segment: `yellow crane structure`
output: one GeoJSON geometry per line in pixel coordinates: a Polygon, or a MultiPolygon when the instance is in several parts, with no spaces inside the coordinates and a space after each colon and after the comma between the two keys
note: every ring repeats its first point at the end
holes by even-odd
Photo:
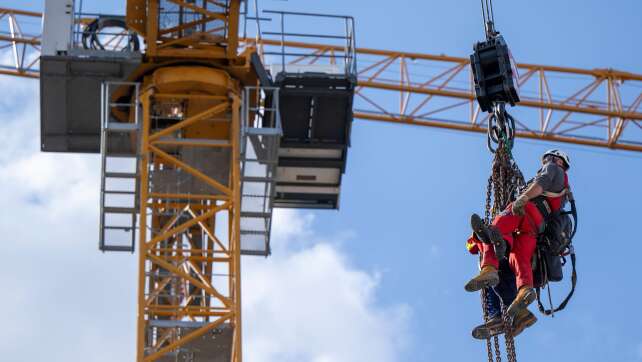
{"type": "MultiPolygon", "coordinates": [[[[242,254],[269,255],[269,228],[272,207],[336,208],[341,175],[345,164],[351,118],[486,133],[488,117],[476,105],[469,59],[451,56],[357,48],[351,32],[340,40],[348,44],[326,44],[288,39],[300,34],[281,32],[244,39],[242,17],[248,18],[246,2],[239,0],[128,0],[122,28],[110,23],[104,27],[120,29],[100,45],[110,45],[121,52],[116,56],[104,49],[76,49],[73,41],[49,53],[42,34],[25,32],[22,21],[41,21],[42,13],[0,8],[0,49],[11,54],[0,67],[0,74],[40,79],[44,107],[61,107],[90,86],[102,102],[97,108],[100,121],[91,129],[76,128],[74,113],[65,109],[43,115],[42,150],[61,152],[102,152],[103,178],[101,201],[101,250],[132,251],[134,240],[138,240],[138,280],[137,361],[211,360],[242,361],[240,260],[242,254]],[[274,78],[288,68],[316,66],[346,67],[346,74],[355,76],[352,90],[349,77],[314,78],[334,94],[315,95],[302,113],[324,112],[324,101],[334,99],[351,114],[332,113],[348,123],[341,137],[342,147],[302,146],[293,140],[295,109],[303,94],[312,94],[310,83],[300,83],[303,73],[266,85],[265,77],[269,70],[274,78]],[[312,175],[294,172],[311,166],[302,160],[328,163],[316,167],[325,171],[312,175]],[[109,245],[109,233],[128,234],[126,241],[109,245]],[[113,159],[130,161],[128,169],[110,169],[113,159]],[[90,69],[98,78],[76,77],[74,70],[90,69]],[[248,248],[241,242],[244,237],[261,239],[255,248],[248,248]],[[253,220],[267,226],[260,231],[242,224],[253,220]],[[116,207],[107,203],[111,196],[128,200],[116,207]],[[259,199],[258,210],[248,210],[249,199],[259,199]],[[123,188],[110,188],[118,182],[130,185],[123,188]],[[130,56],[121,51],[129,46],[134,50],[130,56]],[[144,48],[135,42],[137,36],[143,39],[144,48]]],[[[517,128],[517,137],[638,152],[642,151],[642,75],[607,69],[583,69],[519,63],[519,84],[523,92],[517,128]]],[[[88,18],[74,13],[73,1],[46,2],[64,6],[60,9],[44,9],[63,18],[70,14],[71,37],[80,43],[95,41],[85,29],[100,25],[101,17],[88,18]]],[[[325,131],[310,126],[302,137],[325,131]]],[[[287,13],[274,13],[282,20],[287,13]]]]}

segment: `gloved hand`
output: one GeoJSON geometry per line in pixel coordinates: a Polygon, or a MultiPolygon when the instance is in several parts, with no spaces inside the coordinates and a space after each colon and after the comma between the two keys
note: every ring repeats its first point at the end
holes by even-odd
{"type": "Polygon", "coordinates": [[[519,216],[523,216],[525,213],[525,205],[527,204],[529,200],[527,196],[523,194],[518,197],[512,204],[512,213],[515,215],[519,216]]]}

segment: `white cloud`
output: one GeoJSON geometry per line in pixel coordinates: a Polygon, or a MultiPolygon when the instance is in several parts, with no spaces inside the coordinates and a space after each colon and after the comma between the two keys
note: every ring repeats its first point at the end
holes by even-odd
{"type": "MultiPolygon", "coordinates": [[[[384,307],[377,304],[376,293],[380,277],[378,273],[367,273],[352,266],[335,243],[317,240],[313,246],[297,251],[285,251],[266,260],[247,260],[244,266],[244,295],[246,355],[251,362],[286,361],[317,361],[321,362],[364,361],[395,361],[407,337],[405,329],[410,309],[404,305],[384,307]]],[[[294,212],[275,217],[275,225],[310,225],[311,221],[306,217],[294,212]]],[[[275,243],[302,243],[317,236],[307,228],[302,234],[287,234],[292,240],[275,240],[275,243]]]]}
{"type": "MultiPolygon", "coordinates": [[[[133,359],[135,338],[136,258],[128,254],[102,254],[97,251],[99,162],[96,156],[39,153],[39,132],[37,82],[0,77],[0,88],[13,90],[8,99],[0,103],[0,198],[4,207],[0,221],[0,253],[3,257],[0,269],[6,294],[0,301],[0,309],[5,311],[0,332],[0,351],[3,360],[14,362],[41,361],[125,361],[133,359]]],[[[244,330],[246,362],[313,361],[318,362],[369,361],[394,361],[405,341],[409,308],[403,305],[383,306],[376,301],[380,274],[356,269],[338,246],[350,233],[345,231],[327,241],[313,231],[314,215],[288,210],[278,212],[274,221],[273,256],[267,259],[251,258],[244,261],[244,330]]]]}
{"type": "Polygon", "coordinates": [[[39,120],[37,92],[37,81],[0,77],[0,88],[10,90],[0,105],[0,199],[4,205],[0,220],[0,254],[3,258],[0,268],[5,293],[0,300],[0,307],[3,311],[3,326],[0,330],[0,349],[3,361],[17,362],[38,361],[95,361],[132,360],[134,341],[136,260],[130,255],[103,255],[97,251],[98,219],[98,165],[96,156],[49,154],[39,152],[39,120]]]}

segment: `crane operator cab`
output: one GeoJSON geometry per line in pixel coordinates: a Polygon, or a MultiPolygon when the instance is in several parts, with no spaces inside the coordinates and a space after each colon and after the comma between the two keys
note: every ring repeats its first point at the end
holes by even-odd
{"type": "Polygon", "coordinates": [[[354,26],[352,17],[269,11],[264,11],[275,16],[276,23],[282,24],[279,32],[263,31],[261,35],[281,43],[263,52],[275,87],[279,88],[279,107],[283,133],[280,144],[274,202],[274,207],[295,208],[330,209],[338,208],[342,175],[345,171],[352,121],[352,104],[357,79],[355,55],[354,26]],[[300,48],[289,47],[288,42],[302,41],[309,42],[336,43],[326,50],[313,53],[302,52],[300,48]],[[287,29],[296,28],[296,24],[304,24],[308,28],[324,29],[329,34],[311,34],[284,31],[287,19],[287,29]],[[308,39],[317,37],[320,41],[308,39]],[[309,26],[316,21],[320,23],[309,26]]]}

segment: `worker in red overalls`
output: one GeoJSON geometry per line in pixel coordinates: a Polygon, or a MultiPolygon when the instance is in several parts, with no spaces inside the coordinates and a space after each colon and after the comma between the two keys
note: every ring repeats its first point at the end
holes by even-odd
{"type": "MultiPolygon", "coordinates": [[[[496,335],[505,333],[504,324],[501,308],[501,303],[508,306],[512,303],[516,296],[517,292],[515,276],[509,265],[508,260],[504,259],[499,262],[498,274],[499,276],[499,282],[496,286],[484,288],[486,292],[486,304],[482,307],[486,309],[487,319],[484,323],[473,328],[472,333],[473,338],[477,339],[484,340],[496,335]]],[[[512,319],[510,328],[512,337],[516,337],[537,322],[536,316],[526,309],[525,313],[520,313],[517,317],[512,319]]],[[[479,254],[482,247],[482,243],[473,232],[466,242],[466,247],[469,252],[474,255],[479,254]]]]}
{"type": "Polygon", "coordinates": [[[482,241],[479,245],[482,255],[481,272],[465,285],[465,290],[470,292],[478,291],[483,288],[496,286],[499,282],[498,268],[500,259],[504,258],[508,248],[510,248],[508,258],[509,264],[516,277],[517,295],[507,310],[509,317],[521,319],[528,313],[527,307],[536,299],[536,294],[533,288],[533,277],[531,261],[536,246],[538,234],[543,231],[545,216],[562,208],[569,188],[567,172],[570,166],[570,160],[567,154],[557,149],[552,149],[542,155],[542,167],[530,182],[526,190],[501,213],[497,215],[490,226],[486,225],[476,213],[471,216],[471,226],[478,239],[482,241]]]}

